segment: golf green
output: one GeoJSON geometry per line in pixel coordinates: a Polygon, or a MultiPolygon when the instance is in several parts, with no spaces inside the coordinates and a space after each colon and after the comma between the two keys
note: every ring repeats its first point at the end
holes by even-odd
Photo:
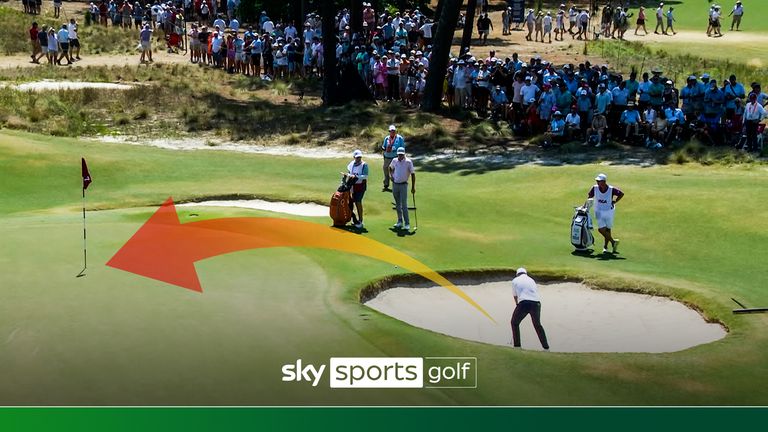
{"type": "MultiPolygon", "coordinates": [[[[204,292],[198,293],[105,266],[169,195],[178,200],[211,196],[249,195],[292,201],[327,202],[346,160],[318,160],[209,151],[182,152],[1,131],[0,136],[0,223],[2,284],[0,290],[0,404],[285,405],[387,404],[534,405],[759,405],[768,403],[768,336],[766,315],[732,315],[733,297],[752,307],[768,305],[764,284],[768,271],[761,261],[768,252],[768,182],[765,165],[729,166],[672,165],[649,167],[609,163],[555,166],[417,163],[418,233],[401,237],[388,229],[394,221],[389,195],[377,191],[381,175],[374,169],[366,201],[366,236],[391,246],[439,271],[527,266],[531,274],[554,273],[606,283],[618,288],[667,295],[697,306],[709,318],[721,321],[730,331],[723,340],[679,352],[663,354],[568,354],[529,352],[460,340],[406,325],[359,304],[358,293],[368,282],[403,271],[383,262],[341,253],[301,248],[260,249],[217,256],[195,264],[204,292]],[[301,359],[319,364],[333,357],[469,356],[478,358],[477,389],[337,389],[281,380],[281,366],[301,359]],[[623,241],[616,260],[573,256],[567,233],[573,205],[580,204],[598,171],[627,194],[618,207],[615,233],[623,241]],[[94,182],[88,190],[88,270],[85,277],[76,277],[82,266],[82,216],[80,208],[80,157],[87,158],[94,182]]],[[[240,216],[276,216],[272,213],[239,209],[179,208],[180,222],[240,216]]],[[[330,218],[296,218],[329,225],[330,218]]]]}

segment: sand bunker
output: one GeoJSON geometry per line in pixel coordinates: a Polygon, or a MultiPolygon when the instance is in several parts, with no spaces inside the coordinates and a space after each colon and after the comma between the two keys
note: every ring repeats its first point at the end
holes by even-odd
{"type": "Polygon", "coordinates": [[[31,82],[20,84],[12,87],[21,91],[37,91],[64,90],[95,89],[122,90],[127,90],[133,88],[133,86],[124,84],[97,82],[56,81],[50,80],[42,80],[44,81],[31,82]]]}
{"type": "MultiPolygon", "coordinates": [[[[718,340],[726,335],[724,328],[718,324],[707,323],[699,313],[678,302],[662,297],[591,289],[579,283],[539,284],[542,307],[542,323],[546,331],[551,351],[562,352],[673,352],[718,340]]],[[[511,340],[510,319],[514,309],[513,290],[509,281],[496,281],[473,285],[460,285],[463,290],[489,312],[498,324],[493,323],[453,293],[440,287],[403,286],[387,289],[365,304],[371,308],[412,325],[459,338],[507,346],[511,340]]],[[[526,349],[542,350],[529,317],[521,323],[522,347],[526,349]]]]}
{"type": "Polygon", "coordinates": [[[218,207],[232,207],[262,210],[301,216],[316,217],[328,217],[329,211],[328,207],[313,203],[299,203],[277,202],[254,199],[252,200],[237,200],[215,201],[217,200],[189,203],[177,204],[176,207],[195,207],[199,206],[218,207]]]}
{"type": "MultiPolygon", "coordinates": [[[[234,142],[215,139],[193,138],[169,138],[147,139],[123,136],[100,136],[94,139],[101,142],[145,146],[170,150],[191,151],[203,150],[236,152],[243,153],[323,159],[346,158],[351,160],[352,150],[333,147],[312,147],[296,145],[289,146],[276,144],[268,145],[250,143],[246,141],[234,142]]],[[[365,159],[381,159],[380,154],[373,153],[365,155],[365,159]]]]}

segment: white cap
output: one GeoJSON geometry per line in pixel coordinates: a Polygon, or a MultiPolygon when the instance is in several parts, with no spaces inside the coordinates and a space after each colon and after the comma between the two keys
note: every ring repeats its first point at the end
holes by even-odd
{"type": "Polygon", "coordinates": [[[400,147],[398,148],[396,153],[399,154],[405,154],[405,149],[404,147],[400,147]]]}
{"type": "Polygon", "coordinates": [[[393,124],[391,125],[390,125],[388,129],[391,133],[391,131],[396,131],[397,129],[395,125],[393,124]]]}
{"type": "Polygon", "coordinates": [[[602,174],[598,174],[595,179],[597,181],[605,181],[607,180],[607,176],[605,174],[601,173],[602,174]]]}
{"type": "Polygon", "coordinates": [[[355,158],[364,156],[361,150],[358,149],[353,152],[353,157],[355,158]]]}
{"type": "Polygon", "coordinates": [[[517,268],[516,275],[527,274],[527,270],[523,267],[517,268]]]}

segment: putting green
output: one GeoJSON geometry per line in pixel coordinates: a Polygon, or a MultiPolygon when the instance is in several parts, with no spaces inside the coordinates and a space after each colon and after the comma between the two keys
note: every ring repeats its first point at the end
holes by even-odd
{"type": "MultiPolygon", "coordinates": [[[[418,329],[377,313],[358,303],[358,289],[371,281],[400,271],[386,264],[356,256],[306,249],[264,249],[223,255],[196,264],[204,292],[200,294],[104,266],[168,195],[180,199],[212,195],[253,194],[275,199],[325,202],[337,183],[342,160],[318,160],[209,152],[180,152],[56,138],[4,131],[0,133],[0,180],[5,187],[0,209],[2,289],[0,293],[0,360],[0,404],[565,404],[768,404],[768,392],[762,384],[768,376],[768,319],[763,315],[733,316],[731,296],[753,307],[768,305],[764,284],[768,273],[760,258],[768,253],[766,168],[762,165],[732,167],[595,165],[506,167],[417,165],[420,230],[414,236],[399,237],[387,229],[393,221],[389,195],[377,192],[378,170],[366,198],[368,236],[403,251],[436,270],[526,266],[533,275],[544,271],[602,281],[624,289],[645,289],[698,305],[708,317],[722,321],[731,331],[725,339],[674,354],[562,354],[519,351],[456,339],[418,329]],[[470,356],[478,358],[478,389],[348,390],[281,382],[281,365],[300,359],[320,364],[339,356],[470,356]],[[622,239],[621,259],[605,260],[572,256],[567,233],[573,205],[581,202],[596,173],[602,171],[628,194],[618,207],[616,234],[622,239]],[[79,157],[86,156],[95,182],[89,190],[89,213],[89,270],[86,277],[76,278],[81,265],[81,233],[79,157]]],[[[275,215],[240,209],[179,209],[182,222],[207,218],[275,215]]]]}

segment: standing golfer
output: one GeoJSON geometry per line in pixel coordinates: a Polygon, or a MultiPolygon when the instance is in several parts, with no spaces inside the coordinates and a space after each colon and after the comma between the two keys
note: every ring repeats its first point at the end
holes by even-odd
{"type": "Polygon", "coordinates": [[[737,1],[733,9],[728,16],[732,16],[732,22],[730,30],[733,31],[735,26],[736,31],[738,31],[740,26],[741,20],[743,16],[744,10],[743,6],[741,1],[737,1]]]}
{"type": "Polygon", "coordinates": [[[389,126],[389,134],[384,139],[381,148],[383,151],[383,170],[384,176],[382,192],[391,191],[389,188],[390,180],[390,171],[389,167],[393,159],[397,157],[397,150],[400,148],[405,148],[405,143],[404,139],[401,135],[397,134],[397,127],[393,124],[389,126]]]}
{"type": "Polygon", "coordinates": [[[393,183],[393,193],[397,215],[397,222],[393,227],[397,229],[403,228],[407,231],[410,231],[409,215],[408,210],[408,179],[411,178],[411,193],[415,194],[415,172],[413,162],[405,156],[405,149],[402,147],[398,147],[396,153],[398,157],[389,164],[389,175],[393,183]]]}
{"type": "Polygon", "coordinates": [[[364,227],[363,218],[363,207],[362,200],[367,188],[368,166],[362,159],[363,154],[361,150],[355,150],[353,153],[354,160],[347,165],[348,177],[355,179],[355,182],[352,187],[352,202],[349,203],[351,208],[354,202],[357,212],[357,218],[352,211],[353,222],[356,228],[361,229],[364,227]]]}
{"type": "Polygon", "coordinates": [[[513,337],[512,342],[513,346],[517,348],[521,347],[520,328],[520,324],[526,316],[530,314],[535,329],[541,344],[545,351],[550,349],[548,344],[545,331],[540,321],[541,309],[541,305],[535,281],[528,275],[526,268],[517,268],[516,275],[512,282],[514,289],[514,298],[516,305],[511,320],[511,324],[513,337]]]}
{"type": "Polygon", "coordinates": [[[624,194],[620,189],[607,184],[607,176],[601,173],[595,179],[597,184],[589,190],[588,197],[595,199],[595,219],[597,220],[598,230],[604,238],[604,242],[603,253],[608,253],[608,243],[611,243],[613,253],[617,253],[617,248],[620,240],[612,238],[612,228],[614,219],[615,205],[623,198],[624,194]]]}

